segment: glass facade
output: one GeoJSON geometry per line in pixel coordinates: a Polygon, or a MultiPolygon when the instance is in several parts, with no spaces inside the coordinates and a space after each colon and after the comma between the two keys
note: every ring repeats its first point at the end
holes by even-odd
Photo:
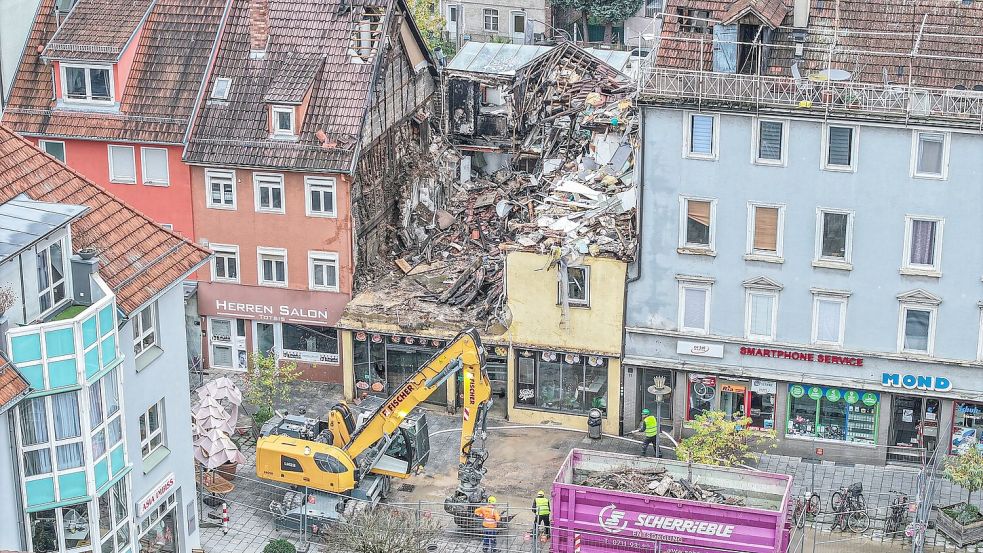
{"type": "MultiPolygon", "coordinates": [[[[411,375],[430,360],[446,344],[445,340],[393,335],[371,334],[356,331],[353,342],[353,351],[355,387],[357,392],[387,397],[411,375]]],[[[425,401],[431,403],[443,405],[447,404],[446,382],[425,401]]]]}
{"type": "Polygon", "coordinates": [[[516,350],[517,377],[516,382],[516,407],[523,406],[582,415],[594,407],[606,414],[608,403],[608,363],[607,358],[571,353],[531,350],[516,350]]]}
{"type": "Polygon", "coordinates": [[[956,455],[963,454],[975,447],[983,451],[983,412],[983,403],[965,402],[956,401],[954,405],[952,436],[950,453],[956,455]]]}
{"type": "Polygon", "coordinates": [[[139,537],[138,544],[140,553],[173,553],[178,551],[177,537],[178,533],[176,511],[176,495],[172,494],[165,499],[161,501],[157,507],[146,516],[139,526],[139,537]]]}
{"type": "Polygon", "coordinates": [[[788,394],[788,405],[786,427],[786,435],[873,445],[877,442],[879,419],[880,396],[877,392],[797,384],[790,384],[788,394]]]}
{"type": "Polygon", "coordinates": [[[708,411],[718,410],[724,412],[730,420],[740,419],[746,416],[751,419],[750,427],[770,430],[775,428],[775,403],[777,384],[773,381],[721,377],[701,374],[688,374],[686,420],[693,420],[698,416],[708,411]]]}

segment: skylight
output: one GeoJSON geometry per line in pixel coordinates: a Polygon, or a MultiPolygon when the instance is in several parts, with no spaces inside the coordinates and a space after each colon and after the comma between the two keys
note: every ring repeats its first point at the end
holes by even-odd
{"type": "Polygon", "coordinates": [[[226,100],[229,94],[232,80],[229,78],[217,78],[213,86],[211,97],[213,99],[226,100]]]}

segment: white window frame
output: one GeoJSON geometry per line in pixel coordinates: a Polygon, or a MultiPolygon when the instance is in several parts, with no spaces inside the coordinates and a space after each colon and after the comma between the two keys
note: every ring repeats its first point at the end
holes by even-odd
{"type": "Polygon", "coordinates": [[[165,424],[163,398],[147,408],[138,418],[138,432],[143,433],[146,424],[146,438],[141,438],[140,444],[142,457],[146,459],[155,452],[162,447],[166,447],[166,436],[164,430],[165,424]],[[150,411],[157,408],[158,418],[158,428],[152,432],[149,427],[150,411]],[[155,446],[151,444],[158,435],[161,441],[155,446]],[[144,453],[144,447],[148,449],[144,453]]]}
{"type": "Polygon", "coordinates": [[[898,353],[903,353],[928,356],[934,355],[935,338],[938,313],[938,306],[915,302],[908,302],[902,301],[899,307],[898,336],[897,349],[898,353]],[[927,342],[927,351],[913,350],[905,349],[904,344],[906,315],[908,310],[928,311],[930,315],[927,342]]]}
{"type": "Polygon", "coordinates": [[[211,99],[222,100],[227,100],[232,87],[232,78],[220,77],[215,80],[210,96],[211,99]],[[220,84],[224,86],[224,93],[219,94],[221,90],[220,84]]]}
{"type": "Polygon", "coordinates": [[[703,282],[684,280],[680,280],[678,286],[678,307],[677,312],[678,322],[677,327],[680,332],[704,335],[709,335],[712,294],[712,284],[708,282],[703,282]],[[685,293],[687,289],[696,289],[705,291],[706,295],[706,299],[704,307],[704,328],[685,327],[685,314],[686,310],[685,293]]]}
{"type": "MultiPolygon", "coordinates": [[[[590,284],[591,274],[591,267],[588,265],[571,265],[566,267],[568,271],[572,269],[581,269],[584,271],[585,283],[585,299],[573,299],[568,297],[568,305],[572,307],[582,307],[589,308],[591,303],[591,288],[590,284]]],[[[562,280],[558,280],[557,301],[557,305],[562,305],[562,280]]]]}
{"type": "Polygon", "coordinates": [[[142,182],[144,185],[157,186],[169,186],[170,182],[169,175],[169,164],[168,151],[166,148],[148,147],[141,147],[141,170],[142,182]],[[164,160],[165,176],[164,180],[153,180],[148,178],[146,168],[147,166],[146,161],[147,153],[149,152],[163,152],[164,156],[164,160]]]}
{"type": "Polygon", "coordinates": [[[684,114],[684,124],[683,157],[690,159],[715,161],[719,159],[719,114],[713,113],[709,113],[686,111],[684,114]],[[692,128],[693,118],[697,116],[708,117],[712,118],[712,131],[711,154],[694,153],[691,151],[692,143],[692,128]]]}
{"type": "Polygon", "coordinates": [[[690,196],[680,196],[679,200],[680,204],[679,221],[678,253],[694,253],[715,255],[716,223],[717,199],[704,197],[690,196]],[[688,205],[689,201],[710,202],[710,218],[709,241],[709,245],[693,244],[687,242],[688,212],[688,205]]]}
{"type": "Polygon", "coordinates": [[[844,293],[840,294],[828,293],[813,291],[811,335],[811,343],[816,345],[833,346],[839,347],[844,345],[845,333],[846,316],[848,305],[848,294],[844,293]],[[840,304],[838,331],[838,337],[836,341],[832,341],[820,340],[818,336],[819,327],[818,312],[819,301],[835,303],[840,304]]]}
{"type": "Polygon", "coordinates": [[[951,133],[942,131],[926,130],[920,130],[916,129],[912,131],[912,141],[910,171],[912,178],[934,180],[947,180],[950,149],[950,141],[951,133]],[[941,170],[940,174],[918,172],[918,153],[921,136],[926,134],[942,135],[942,149],[941,170]]]}
{"type": "Polygon", "coordinates": [[[67,149],[65,141],[50,140],[40,139],[38,142],[38,147],[48,155],[56,159],[58,159],[63,163],[67,163],[67,149]],[[60,159],[50,153],[47,149],[47,144],[61,144],[63,154],[66,159],[60,159]]]}
{"type": "Polygon", "coordinates": [[[308,251],[308,265],[309,287],[312,290],[316,290],[334,292],[339,292],[340,288],[340,268],[339,257],[336,252],[316,251],[308,251]],[[327,286],[315,284],[315,264],[329,265],[333,264],[335,275],[336,286],[327,286]]]}
{"type": "Polygon", "coordinates": [[[156,300],[137,312],[131,316],[133,336],[133,345],[136,359],[152,349],[160,347],[159,320],[156,300]],[[142,324],[142,316],[144,312],[150,310],[151,318],[151,326],[145,329],[142,324]],[[143,339],[149,336],[153,336],[153,342],[145,347],[143,344],[143,339]]]}
{"type": "Polygon", "coordinates": [[[69,103],[103,105],[112,105],[116,102],[115,94],[114,71],[111,65],[68,63],[60,62],[59,67],[61,82],[62,101],[69,103]],[[67,79],[66,72],[69,67],[74,68],[79,68],[85,70],[86,98],[82,99],[76,98],[69,98],[67,90],[67,79]],[[92,99],[91,80],[91,70],[104,70],[108,71],[108,78],[109,100],[98,100],[92,99]]]}
{"type": "Polygon", "coordinates": [[[777,335],[777,322],[779,295],[778,291],[753,288],[747,288],[745,294],[744,338],[750,340],[771,342],[775,340],[777,335]],[[752,309],[752,296],[763,296],[768,297],[772,300],[771,309],[771,323],[770,333],[767,335],[754,334],[751,329],[752,309]]]}
{"type": "Polygon", "coordinates": [[[822,150],[820,158],[822,170],[837,172],[856,172],[858,164],[860,127],[857,125],[837,123],[823,123],[821,146],[822,150]],[[839,165],[831,165],[829,162],[829,136],[831,127],[852,128],[851,141],[851,162],[849,166],[839,165]]]}
{"type": "Polygon", "coordinates": [[[903,256],[901,274],[919,276],[941,277],[942,250],[943,238],[944,218],[918,215],[905,215],[905,222],[903,256]],[[934,259],[931,265],[912,264],[910,261],[913,224],[915,220],[935,222],[936,226],[934,253],[934,259]]]}
{"type": "Polygon", "coordinates": [[[294,106],[280,105],[271,106],[271,121],[272,135],[275,137],[294,137],[297,135],[296,130],[296,110],[294,106]],[[289,117],[290,125],[289,129],[283,129],[279,127],[279,120],[278,113],[288,113],[289,117]]]}
{"type": "Polygon", "coordinates": [[[221,317],[213,317],[209,316],[207,323],[207,337],[209,360],[209,367],[230,370],[239,370],[237,361],[238,351],[236,344],[236,332],[237,322],[235,318],[221,317]],[[229,341],[213,340],[213,329],[215,321],[224,321],[229,323],[229,341]],[[227,347],[230,351],[229,357],[231,361],[231,365],[217,365],[215,362],[214,347],[227,347]]]}
{"type": "Polygon", "coordinates": [[[748,202],[747,213],[747,228],[745,260],[754,261],[762,261],[776,263],[783,263],[785,210],[785,204],[776,204],[753,202],[748,202]],[[754,250],[754,237],[756,221],[756,207],[767,208],[773,208],[778,210],[778,218],[776,232],[776,252],[772,254],[754,250]]]}
{"type": "MultiPolygon", "coordinates": [[[[239,283],[241,276],[241,265],[238,245],[209,243],[209,247],[215,254],[211,263],[211,281],[218,282],[239,283]],[[220,257],[224,258],[231,257],[235,258],[236,268],[236,278],[222,277],[217,276],[217,265],[220,257]]],[[[226,270],[226,276],[228,273],[228,264],[225,262],[226,270]]]]}
{"type": "MultiPolygon", "coordinates": [[[[236,172],[232,170],[205,169],[205,184],[206,206],[211,209],[237,210],[237,181],[236,172]],[[220,203],[214,203],[212,200],[212,177],[221,177],[228,178],[231,183],[232,204],[220,203]]],[[[224,189],[222,195],[224,199],[224,189]]]]}
{"type": "MultiPolygon", "coordinates": [[[[73,297],[72,280],[69,275],[72,270],[70,260],[72,253],[66,237],[62,236],[50,241],[41,246],[35,248],[35,257],[43,252],[47,252],[45,256],[47,265],[44,269],[47,273],[48,279],[48,286],[42,288],[40,281],[36,282],[37,286],[38,306],[41,318],[57,310],[73,297]],[[62,279],[55,281],[52,269],[51,249],[56,243],[60,244],[62,253],[62,279]],[[64,296],[61,300],[55,301],[55,290],[59,285],[63,285],[64,296]],[[41,305],[42,296],[49,296],[51,303],[47,309],[43,309],[41,305]]],[[[36,265],[35,270],[40,269],[36,265]]]]}
{"type": "Polygon", "coordinates": [[[482,19],[483,31],[491,33],[499,33],[501,28],[500,21],[500,13],[498,9],[494,8],[483,8],[482,13],[482,19]],[[494,21],[494,29],[488,26],[488,17],[492,17],[494,21]]]}
{"type": "Polygon", "coordinates": [[[781,118],[761,117],[756,117],[752,119],[752,163],[756,165],[783,167],[787,166],[788,150],[788,143],[790,120],[781,118]],[[760,153],[760,138],[761,140],[760,127],[762,122],[767,122],[778,123],[782,125],[780,159],[774,160],[759,157],[760,153]]]}
{"type": "MultiPolygon", "coordinates": [[[[337,218],[337,183],[335,178],[331,177],[322,177],[304,176],[305,190],[305,205],[306,215],[310,217],[337,218]],[[311,195],[312,191],[315,187],[320,188],[330,188],[332,200],[332,209],[329,211],[312,211],[311,195]]],[[[322,207],[323,205],[323,196],[324,192],[322,190],[322,207]]]]}
{"type": "Polygon", "coordinates": [[[818,207],[816,211],[816,232],[815,247],[813,263],[814,266],[834,269],[852,270],[852,255],[855,212],[852,210],[818,207]],[[844,258],[827,257],[822,254],[824,223],[824,214],[828,213],[847,215],[847,221],[844,258]]]}
{"type": "Polygon", "coordinates": [[[279,287],[287,287],[289,282],[289,270],[287,253],[287,249],[283,248],[265,247],[257,247],[257,283],[262,286],[279,287]],[[264,256],[277,256],[282,257],[284,268],[284,282],[270,281],[265,280],[263,274],[263,260],[264,256]]]}
{"type": "Polygon", "coordinates": [[[136,184],[136,156],[135,147],[115,144],[108,144],[107,151],[109,163],[109,172],[110,182],[114,183],[129,184],[136,184]],[[116,175],[116,166],[113,153],[114,149],[129,150],[133,161],[132,171],[133,177],[121,177],[116,175]]]}
{"type": "Polygon", "coordinates": [[[285,194],[284,175],[277,173],[253,173],[254,195],[254,207],[256,212],[263,213],[285,214],[286,199],[285,194]],[[263,207],[261,204],[261,188],[265,186],[271,189],[270,195],[271,207],[263,207]],[[272,190],[278,188],[280,191],[280,198],[281,204],[280,208],[272,207],[272,190]]]}

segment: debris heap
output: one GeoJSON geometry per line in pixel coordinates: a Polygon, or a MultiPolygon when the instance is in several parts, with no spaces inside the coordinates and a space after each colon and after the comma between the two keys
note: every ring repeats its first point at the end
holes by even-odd
{"type": "Polygon", "coordinates": [[[744,499],[733,496],[725,496],[718,491],[705,486],[701,486],[684,478],[676,478],[664,468],[660,467],[650,470],[643,470],[626,468],[602,472],[593,472],[585,471],[574,480],[577,485],[634,493],[698,501],[709,503],[741,506],[745,504],[744,499]]]}

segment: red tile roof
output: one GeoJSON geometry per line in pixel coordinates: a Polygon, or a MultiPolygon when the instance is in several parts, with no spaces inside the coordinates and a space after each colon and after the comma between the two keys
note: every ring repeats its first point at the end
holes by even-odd
{"type": "Polygon", "coordinates": [[[152,0],[134,0],[121,2],[112,0],[85,0],[75,4],[43,51],[43,57],[60,59],[111,62],[116,62],[129,41],[146,15],[152,3],[152,0]]]}
{"type": "Polygon", "coordinates": [[[207,250],[170,231],[166,231],[148,217],[128,206],[100,187],[69,168],[41,152],[6,126],[0,125],[0,204],[23,192],[35,200],[88,206],[91,210],[73,224],[73,233],[80,236],[73,241],[76,248],[93,245],[101,251],[101,276],[117,295],[118,306],[126,313],[132,312],[205,262],[210,254],[207,250]]]}
{"type": "Polygon", "coordinates": [[[789,11],[788,7],[783,0],[735,0],[721,17],[723,24],[731,24],[743,17],[750,14],[754,16],[771,27],[775,28],[781,25],[789,11]]]}
{"type": "Polygon", "coordinates": [[[11,407],[21,398],[28,393],[30,388],[28,383],[9,360],[0,351],[0,413],[2,413],[11,407]]]}
{"type": "Polygon", "coordinates": [[[217,35],[226,0],[155,0],[146,18],[123,94],[119,101],[119,113],[59,109],[54,102],[51,66],[45,62],[40,52],[44,50],[46,55],[80,57],[78,52],[69,54],[69,50],[84,50],[87,37],[92,36],[98,51],[84,55],[115,58],[136,27],[133,21],[141,5],[146,12],[146,0],[139,0],[121,3],[104,0],[80,0],[58,31],[54,11],[55,0],[42,0],[11,90],[3,122],[23,134],[156,143],[182,143],[217,35]],[[106,18],[102,17],[108,3],[115,7],[128,6],[123,15],[106,18]]]}

